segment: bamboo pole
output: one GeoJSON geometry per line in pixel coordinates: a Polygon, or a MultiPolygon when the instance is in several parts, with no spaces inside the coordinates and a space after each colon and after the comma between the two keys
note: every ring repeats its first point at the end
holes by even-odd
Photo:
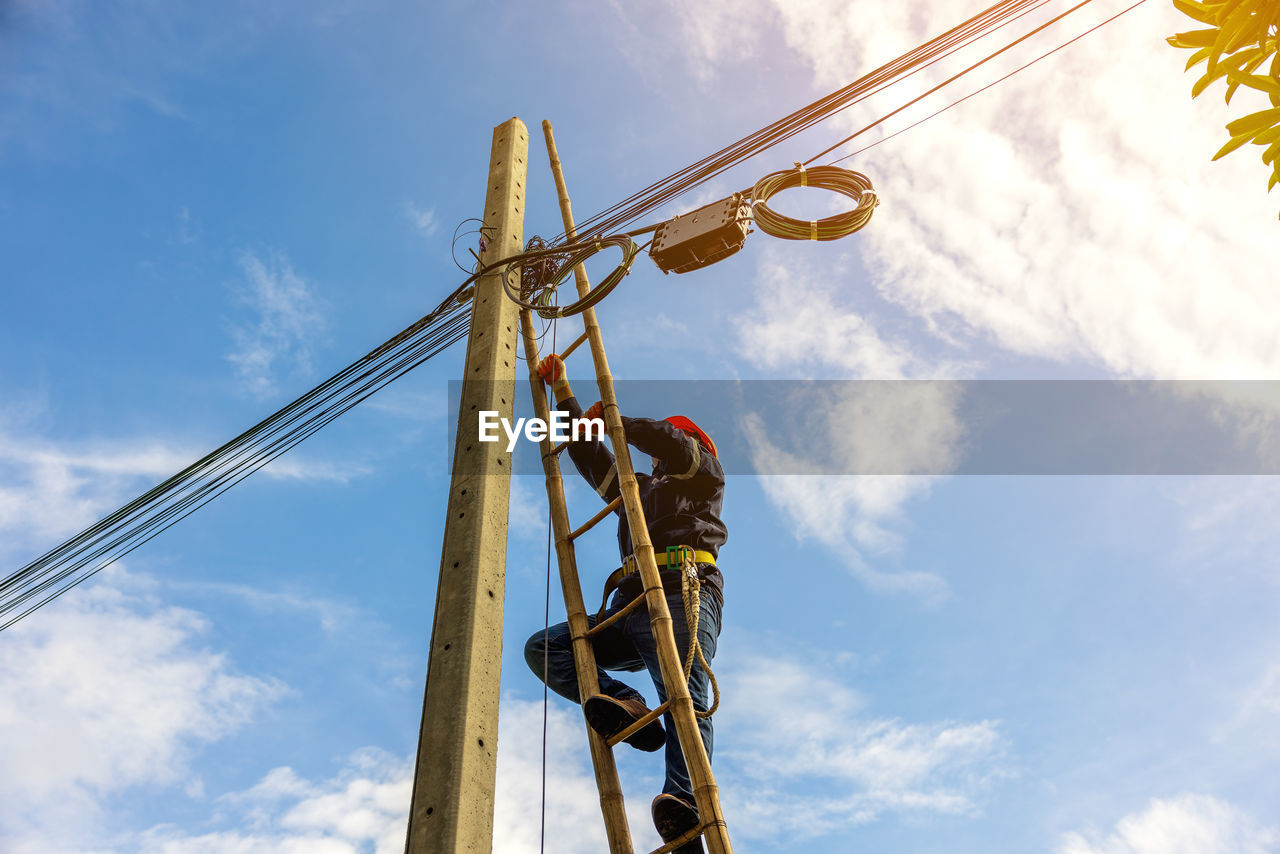
{"type": "MultiPolygon", "coordinates": [[[[604,417],[616,460],[619,484],[631,534],[633,552],[638,563],[660,664],[674,721],[694,789],[694,794],[709,854],[732,854],[716,784],[697,724],[693,705],[674,637],[671,618],[638,493],[638,485],[625,437],[599,325],[593,307],[581,312],[593,357],[604,417]]],[[[572,241],[577,239],[568,193],[550,122],[545,119],[542,123],[567,239],[572,241]]],[[[580,264],[574,269],[577,291],[583,297],[591,290],[584,266],[580,264]]]]}
{"type": "MultiPolygon", "coordinates": [[[[594,654],[588,635],[588,621],[579,578],[558,457],[549,435],[540,445],[551,515],[560,579],[571,635],[580,699],[600,693],[594,654]]],[[[614,854],[632,854],[633,847],[625,812],[624,800],[612,750],[601,736],[587,726],[591,755],[596,776],[610,852],[614,854]]],[[[539,359],[538,347],[531,310],[520,309],[520,324],[535,414],[549,424],[550,415],[546,389],[536,370],[539,359]]]]}
{"type": "Polygon", "coordinates": [[[606,517],[613,513],[618,507],[621,502],[620,497],[610,502],[590,519],[568,534],[569,541],[575,540],[584,534],[606,517]]]}

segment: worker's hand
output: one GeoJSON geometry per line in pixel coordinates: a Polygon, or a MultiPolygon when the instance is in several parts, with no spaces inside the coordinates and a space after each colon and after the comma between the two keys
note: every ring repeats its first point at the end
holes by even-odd
{"type": "Polygon", "coordinates": [[[551,354],[541,360],[537,368],[538,375],[547,383],[551,385],[554,391],[558,391],[568,385],[566,369],[563,359],[558,354],[551,354]]]}
{"type": "Polygon", "coordinates": [[[601,401],[597,401],[588,408],[584,414],[585,419],[603,419],[603,406],[601,401]]]}

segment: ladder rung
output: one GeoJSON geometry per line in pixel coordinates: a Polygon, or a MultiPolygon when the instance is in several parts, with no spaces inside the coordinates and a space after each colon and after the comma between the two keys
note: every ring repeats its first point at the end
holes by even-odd
{"type": "Polygon", "coordinates": [[[670,706],[670,699],[657,707],[614,736],[607,740],[608,746],[612,748],[662,716],[670,706]]]}
{"type": "Polygon", "coordinates": [[[583,343],[588,339],[588,333],[585,331],[569,345],[564,351],[559,354],[562,360],[566,359],[583,343]]]}
{"type": "Polygon", "coordinates": [[[569,534],[567,539],[571,542],[593,527],[608,515],[615,511],[622,501],[621,494],[580,527],[569,534]]]}
{"type": "Polygon", "coordinates": [[[617,612],[587,630],[585,637],[589,639],[606,628],[619,620],[646,602],[644,595],[637,595],[634,599],[617,612]]]}
{"type": "Polygon", "coordinates": [[[704,830],[704,826],[697,826],[676,839],[663,845],[659,848],[654,850],[651,854],[668,854],[685,844],[697,838],[703,834],[704,830]]]}

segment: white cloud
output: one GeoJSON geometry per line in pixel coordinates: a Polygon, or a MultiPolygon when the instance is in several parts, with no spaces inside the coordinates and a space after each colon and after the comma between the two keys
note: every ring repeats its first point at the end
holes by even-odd
{"type": "MultiPolygon", "coordinates": [[[[299,614],[314,619],[326,634],[352,631],[357,623],[368,616],[363,611],[347,603],[310,595],[294,590],[270,590],[247,585],[205,581],[170,581],[165,584],[170,588],[197,593],[202,596],[215,595],[231,597],[238,600],[257,612],[271,614],[299,614]]],[[[363,629],[361,635],[366,637],[369,630],[363,629]]]]}
{"type": "Polygon", "coordinates": [[[910,378],[938,379],[960,375],[963,365],[923,359],[910,342],[886,340],[878,330],[875,321],[839,297],[852,274],[845,265],[830,271],[799,261],[771,247],[761,253],[752,308],[737,321],[738,351],[742,357],[763,368],[791,371],[807,377],[886,380],[910,378]]]}
{"type": "Polygon", "coordinates": [[[41,611],[39,617],[6,629],[0,648],[0,763],[6,773],[0,776],[0,826],[18,851],[50,851],[90,838],[100,821],[100,798],[145,784],[199,789],[199,780],[191,775],[188,764],[201,747],[243,727],[259,709],[283,695],[282,684],[239,673],[224,655],[199,646],[198,638],[208,629],[205,619],[193,611],[160,604],[122,589],[136,585],[122,572],[114,571],[113,582],[75,590],[41,611]]]}
{"type": "Polygon", "coordinates": [[[1190,572],[1220,575],[1229,571],[1230,577],[1245,578],[1263,585],[1274,586],[1278,581],[1268,559],[1280,545],[1280,531],[1274,522],[1280,515],[1280,480],[1274,476],[1221,476],[1190,479],[1169,491],[1170,498],[1181,508],[1181,523],[1176,534],[1177,545],[1172,554],[1174,565],[1190,572]]]}
{"type": "Polygon", "coordinates": [[[199,242],[201,229],[198,221],[194,221],[189,208],[184,207],[179,210],[177,237],[178,242],[183,245],[192,245],[199,242]]]}
{"type": "Polygon", "coordinates": [[[434,236],[438,229],[437,215],[434,207],[425,209],[420,208],[412,202],[407,202],[405,206],[405,214],[417,230],[426,237],[434,236]]]}
{"type": "Polygon", "coordinates": [[[863,699],[846,685],[831,678],[830,672],[784,657],[750,655],[733,663],[722,676],[724,708],[716,723],[733,734],[732,746],[717,752],[715,765],[733,830],[740,836],[760,842],[833,833],[876,820],[889,812],[971,813],[978,809],[977,798],[991,779],[1002,774],[998,764],[1004,747],[997,722],[915,724],[868,715],[863,699]]]}
{"type": "Polygon", "coordinates": [[[1257,750],[1269,748],[1280,743],[1275,734],[1280,720],[1280,657],[1248,687],[1242,700],[1239,715],[1235,722],[1237,726],[1251,724],[1257,728],[1251,740],[1257,750]]]}
{"type": "MultiPolygon", "coordinates": [[[[412,786],[412,763],[375,748],[365,748],[353,754],[332,778],[315,782],[301,777],[290,767],[275,767],[250,789],[220,796],[219,821],[232,825],[224,829],[193,834],[177,826],[163,825],[146,830],[121,843],[118,850],[157,854],[239,854],[246,851],[398,854],[403,851],[412,786]]],[[[607,848],[594,780],[590,770],[586,736],[580,716],[558,700],[549,708],[547,722],[546,838],[555,852],[587,854],[607,848]]],[[[494,825],[494,850],[509,854],[539,851],[542,780],[542,703],[505,696],[500,719],[499,750],[494,825]]],[[[636,838],[647,838],[641,825],[636,838]]]]}
{"type": "MultiPolygon", "coordinates": [[[[114,570],[111,583],[76,590],[32,619],[7,630],[0,648],[0,782],[0,830],[14,854],[60,851],[113,851],[152,854],[239,854],[243,852],[402,852],[412,781],[412,762],[372,747],[356,751],[330,779],[307,780],[288,767],[273,768],[249,789],[212,799],[208,819],[195,827],[166,824],[134,830],[114,826],[103,799],[142,785],[180,788],[193,797],[205,797],[190,765],[200,748],[244,726],[256,711],[285,693],[282,684],[238,673],[224,655],[197,645],[208,624],[199,614],[122,590],[141,588],[143,580],[114,570]]],[[[575,709],[553,698],[547,721],[547,839],[568,854],[586,854],[606,846],[582,719],[575,709]]],[[[495,850],[515,853],[539,851],[543,730],[541,702],[505,697],[500,720],[498,777],[495,804],[495,850]]],[[[657,843],[644,803],[633,804],[636,838],[657,843]]]]}
{"type": "MultiPolygon", "coordinates": [[[[1259,271],[1270,268],[1275,216],[1260,167],[1247,154],[1210,164],[1229,114],[1210,96],[1192,103],[1182,52],[1167,47],[1162,37],[1189,25],[1168,4],[1149,4],[938,118],[844,164],[868,172],[884,200],[870,224],[847,243],[859,251],[872,289],[851,287],[858,275],[843,260],[825,266],[805,259],[805,244],[772,244],[759,254],[757,309],[738,321],[739,354],[760,367],[812,376],[888,379],[971,375],[982,367],[972,354],[979,346],[1119,375],[1177,378],[1274,376],[1280,367],[1272,320],[1280,311],[1280,295],[1259,271]],[[908,314],[887,337],[872,305],[908,314]]],[[[776,32],[822,93],[844,85],[975,11],[966,2],[913,2],[856,8],[836,0],[748,0],[734,3],[664,4],[679,26],[690,69],[703,78],[734,74],[736,58],[766,49],[759,32],[776,32]],[[774,21],[777,26],[744,31],[721,25],[728,15],[739,21],[774,21]]],[[[885,522],[929,488],[926,480],[848,481],[768,478],[765,487],[805,537],[819,538],[872,587],[908,587],[938,593],[937,579],[869,569],[863,552],[891,548],[898,537],[885,522]]],[[[830,156],[834,158],[911,123],[1122,8],[1115,2],[1071,17],[1001,59],[830,156]]],[[[1008,39],[1002,34],[845,112],[825,125],[822,140],[834,140],[895,108],[1008,39]]]]}
{"type": "Polygon", "coordinates": [[[411,419],[419,422],[444,423],[448,420],[449,409],[446,395],[439,391],[421,391],[408,387],[403,383],[386,386],[373,396],[361,403],[360,408],[366,411],[372,410],[387,414],[397,418],[411,419]]]}
{"type": "MultiPolygon", "coordinates": [[[[859,237],[871,279],[883,297],[912,313],[932,332],[957,341],[987,342],[1014,353],[1101,367],[1114,374],[1171,378],[1272,376],[1280,367],[1280,354],[1270,321],[1280,309],[1280,296],[1259,271],[1267,268],[1274,235],[1274,202],[1265,198],[1263,172],[1248,155],[1208,162],[1223,139],[1222,122],[1248,105],[1224,111],[1212,96],[1192,104],[1182,66],[1186,53],[1167,48],[1162,37],[1190,24],[1166,3],[1147,5],[1005,83],[848,164],[871,174],[885,202],[859,237]]],[[[965,2],[904,3],[859,13],[833,0],[800,3],[760,2],[761,9],[780,17],[786,42],[812,69],[817,86],[837,86],[973,11],[965,2]]],[[[959,67],[962,57],[890,90],[832,123],[830,136],[882,114],[959,67]]],[[[1011,68],[1122,6],[1111,4],[1045,32],[1000,65],[1011,68]]],[[[899,128],[998,74],[993,69],[891,121],[884,130],[899,128]]],[[[700,36],[688,41],[707,60],[719,56],[700,36]]],[[[847,306],[837,306],[855,324],[857,314],[847,306]]],[[[836,327],[842,320],[833,315],[820,328],[836,327]]]]}
{"type": "Polygon", "coordinates": [[[925,571],[881,569],[874,565],[878,555],[868,556],[869,551],[882,556],[900,549],[902,536],[893,526],[905,524],[903,508],[909,501],[926,497],[934,479],[920,476],[871,475],[859,476],[812,475],[776,475],[763,478],[761,482],[766,494],[786,515],[798,540],[815,540],[831,550],[849,572],[874,592],[906,592],[935,605],[948,591],[945,579],[925,571]]]}
{"type": "MultiPolygon", "coordinates": [[[[0,531],[7,535],[1,554],[49,545],[50,541],[79,531],[152,485],[183,469],[204,454],[198,450],[177,448],[167,442],[153,439],[106,440],[102,439],[55,442],[0,424],[0,531]]],[[[272,462],[262,470],[266,476],[293,480],[345,482],[368,471],[364,466],[303,458],[291,454],[272,462]]]]}
{"type": "Polygon", "coordinates": [[[267,476],[282,479],[302,481],[325,481],[344,484],[354,478],[369,474],[373,471],[370,466],[360,462],[310,459],[291,453],[273,459],[260,470],[267,476]]]}
{"type": "Polygon", "coordinates": [[[906,504],[926,497],[937,478],[910,473],[951,470],[958,463],[962,430],[956,417],[956,388],[950,384],[858,383],[798,391],[802,398],[787,408],[805,414],[803,428],[791,428],[807,437],[804,445],[779,446],[762,418],[749,415],[740,426],[748,442],[756,470],[767,475],[761,482],[767,496],[788,516],[796,539],[817,541],[832,551],[852,574],[874,591],[906,591],[934,601],[946,593],[946,583],[936,575],[918,571],[891,571],[875,568],[867,556],[881,557],[900,551],[906,504]],[[831,473],[876,472],[853,475],[831,473]]]}
{"type": "MultiPolygon", "coordinates": [[[[546,745],[546,838],[549,849],[574,854],[602,851],[608,849],[599,803],[599,797],[591,767],[585,725],[577,708],[552,695],[548,709],[546,745]]],[[[494,850],[508,854],[532,854],[539,851],[542,786],[542,703],[506,697],[501,711],[498,765],[498,784],[495,801],[494,850]]],[[[652,841],[657,848],[658,838],[648,823],[648,802],[630,798],[628,816],[634,839],[652,841]]]]}
{"type": "Polygon", "coordinates": [[[527,540],[546,542],[549,519],[548,501],[545,490],[545,481],[542,475],[529,475],[527,476],[512,476],[510,480],[509,523],[514,534],[527,540]]]}
{"type": "MultiPolygon", "coordinates": [[[[146,854],[239,854],[243,852],[401,852],[413,770],[408,760],[371,747],[353,753],[329,779],[305,779],[288,766],[271,769],[252,788],[212,798],[208,819],[195,826],[163,824],[143,829],[109,828],[103,798],[141,784],[181,788],[193,797],[206,797],[189,764],[198,748],[243,726],[255,711],[285,690],[281,685],[234,672],[224,656],[193,644],[206,625],[197,613],[156,604],[111,585],[75,593],[8,633],[0,652],[0,761],[10,770],[0,822],[18,854],[54,850],[142,852],[146,854]]],[[[913,724],[870,716],[853,690],[811,667],[781,658],[751,656],[724,673],[725,702],[717,722],[735,737],[716,761],[735,836],[746,842],[830,833],[895,812],[971,813],[1001,751],[1001,738],[994,722],[913,724]]],[[[606,845],[583,723],[576,709],[554,698],[547,711],[544,764],[542,703],[506,696],[501,712],[494,828],[495,850],[517,854],[539,850],[544,767],[546,776],[546,838],[565,854],[599,851],[606,845]]],[[[633,837],[642,849],[656,846],[645,787],[655,782],[661,759],[623,754],[624,782],[633,837]]]]}
{"type": "Polygon", "coordinates": [[[218,799],[223,819],[232,818],[239,827],[193,834],[171,825],[161,825],[136,835],[119,849],[147,854],[241,854],[245,852],[352,854],[359,852],[398,854],[404,849],[405,824],[412,783],[411,771],[407,762],[378,749],[366,748],[353,753],[334,777],[316,783],[299,777],[290,767],[278,767],[267,773],[259,783],[245,791],[228,794],[218,799]]]}
{"type": "Polygon", "coordinates": [[[282,363],[303,374],[310,373],[311,344],[326,326],[319,301],[313,295],[306,281],[299,277],[281,254],[273,253],[265,262],[248,251],[241,256],[240,265],[248,283],[242,299],[255,315],[251,322],[233,327],[232,333],[236,348],[227,358],[236,366],[238,374],[253,394],[264,397],[275,393],[275,378],[282,363]]]}
{"type": "Polygon", "coordinates": [[[1066,835],[1057,848],[1058,854],[1273,854],[1280,849],[1280,827],[1264,826],[1233,805],[1211,796],[1192,794],[1184,794],[1173,798],[1152,800],[1143,811],[1123,817],[1109,835],[1071,833],[1066,835]]]}

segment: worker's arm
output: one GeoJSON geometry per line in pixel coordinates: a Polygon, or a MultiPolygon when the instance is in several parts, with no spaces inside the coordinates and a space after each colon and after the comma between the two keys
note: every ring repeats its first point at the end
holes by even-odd
{"type": "MultiPolygon", "coordinates": [[[[588,438],[571,442],[568,452],[580,474],[606,502],[611,501],[620,494],[617,478],[616,462],[612,453],[598,438],[588,438]]],[[[542,360],[538,367],[538,374],[551,385],[556,401],[556,409],[567,412],[572,420],[582,417],[595,418],[601,417],[599,404],[595,404],[584,414],[569,384],[563,360],[557,355],[553,354],[542,360]]]]}
{"type": "Polygon", "coordinates": [[[692,477],[704,468],[704,457],[710,455],[701,448],[697,439],[666,421],[643,418],[630,418],[623,415],[622,420],[628,443],[644,453],[661,461],[670,477],[680,479],[692,477]]]}

